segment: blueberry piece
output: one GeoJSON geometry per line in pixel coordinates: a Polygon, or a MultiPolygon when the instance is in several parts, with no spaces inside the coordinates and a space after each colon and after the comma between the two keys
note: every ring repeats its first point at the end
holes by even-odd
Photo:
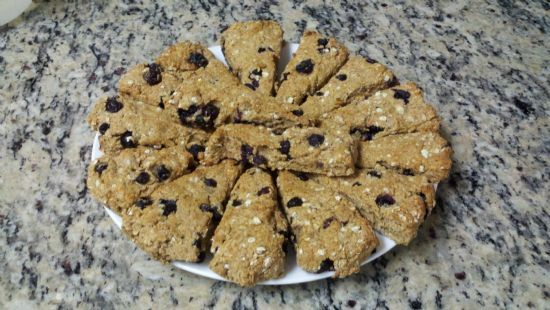
{"type": "Polygon", "coordinates": [[[253,84],[249,83],[245,83],[244,85],[249,88],[255,91],[256,89],[256,88],[253,84]]]}
{"type": "Polygon", "coordinates": [[[354,135],[354,134],[358,133],[363,141],[369,141],[373,139],[374,135],[384,130],[383,128],[376,126],[372,125],[364,129],[358,128],[353,128],[350,130],[350,134],[354,135]]]}
{"type": "Polygon", "coordinates": [[[318,270],[317,273],[321,273],[327,271],[333,271],[334,269],[334,264],[332,260],[328,258],[322,261],[318,270]]]}
{"type": "Polygon", "coordinates": [[[160,108],[164,110],[165,109],[165,105],[162,98],[161,99],[161,100],[158,106],[160,108]]]}
{"type": "Polygon", "coordinates": [[[268,194],[270,192],[270,188],[268,187],[264,187],[262,188],[257,192],[257,196],[260,196],[264,194],[268,194]]]}
{"type": "Polygon", "coordinates": [[[108,165],[107,163],[97,163],[95,167],[94,168],[95,172],[96,172],[100,175],[107,169],[108,165]]]}
{"type": "Polygon", "coordinates": [[[291,146],[290,141],[286,140],[284,140],[280,142],[280,146],[279,151],[283,154],[288,155],[290,152],[290,148],[291,146]]]}
{"type": "Polygon", "coordinates": [[[209,187],[217,187],[217,181],[213,179],[209,178],[205,178],[204,180],[204,184],[209,187]]]}
{"type": "Polygon", "coordinates": [[[325,94],[323,92],[319,91],[318,90],[315,94],[315,96],[322,96],[325,94]]]}
{"type": "Polygon", "coordinates": [[[395,204],[395,200],[391,195],[387,194],[381,194],[376,197],[375,201],[378,206],[392,205],[395,204]]]}
{"type": "Polygon", "coordinates": [[[199,67],[205,67],[208,65],[208,61],[206,57],[200,53],[194,52],[193,53],[192,52],[187,60],[190,63],[195,65],[199,67]]]}
{"type": "Polygon", "coordinates": [[[321,46],[326,46],[328,44],[329,40],[325,38],[320,38],[322,39],[318,39],[318,45],[321,46]]]}
{"type": "Polygon", "coordinates": [[[326,138],[322,135],[318,134],[312,134],[307,138],[308,142],[311,146],[318,147],[324,143],[325,139],[326,138]]]}
{"type": "Polygon", "coordinates": [[[253,164],[256,166],[264,165],[267,164],[267,159],[263,156],[259,154],[257,154],[253,156],[253,164]]]}
{"type": "Polygon", "coordinates": [[[368,175],[375,178],[379,178],[377,179],[381,178],[381,174],[376,171],[372,170],[372,171],[367,172],[368,175]]]}
{"type": "Polygon", "coordinates": [[[292,111],[292,115],[293,114],[296,116],[302,116],[304,113],[302,109],[296,109],[292,111]]]}
{"type": "Polygon", "coordinates": [[[160,182],[167,180],[170,176],[171,173],[169,169],[164,165],[161,165],[157,167],[155,172],[158,179],[160,182]]]}
{"type": "Polygon", "coordinates": [[[352,185],[352,187],[355,187],[363,185],[359,182],[354,182],[352,185]]]}
{"type": "Polygon", "coordinates": [[[414,172],[413,170],[409,168],[404,168],[406,169],[403,169],[402,173],[407,176],[414,176],[414,172]]]}
{"type": "Polygon", "coordinates": [[[403,100],[406,103],[404,104],[408,104],[409,103],[410,93],[407,91],[398,89],[394,89],[394,98],[403,100]]]}
{"type": "Polygon", "coordinates": [[[123,108],[123,104],[117,100],[118,99],[114,96],[115,97],[109,97],[106,102],[106,111],[111,113],[115,113],[119,111],[123,108]]]}
{"type": "Polygon", "coordinates": [[[312,73],[314,68],[314,64],[311,59],[308,59],[301,61],[295,68],[297,72],[305,74],[309,74],[312,73]]]}
{"type": "Polygon", "coordinates": [[[233,199],[232,206],[236,207],[242,205],[242,201],[237,199],[235,199],[234,201],[233,199]]]}
{"type": "Polygon", "coordinates": [[[308,181],[309,179],[308,175],[306,173],[302,172],[291,172],[295,175],[302,181],[308,181]]]}
{"type": "Polygon", "coordinates": [[[149,182],[150,178],[149,174],[146,172],[142,172],[136,177],[135,181],[140,184],[145,184],[149,182]]]}
{"type": "Polygon", "coordinates": [[[135,204],[137,204],[135,205],[141,209],[145,209],[144,208],[150,205],[152,205],[153,201],[150,198],[146,197],[142,197],[138,199],[135,204]]]}
{"type": "Polygon", "coordinates": [[[345,74],[340,74],[336,76],[336,80],[337,79],[341,81],[345,81],[347,79],[347,75],[345,74]]]}
{"type": "Polygon", "coordinates": [[[258,49],[258,53],[262,53],[266,51],[266,48],[262,47],[261,47],[259,48],[258,49]]]}
{"type": "Polygon", "coordinates": [[[161,199],[159,203],[163,205],[163,216],[167,216],[177,211],[177,205],[175,200],[161,199]]]}
{"type": "Polygon", "coordinates": [[[133,148],[137,147],[137,145],[135,141],[133,139],[133,133],[130,131],[125,131],[120,137],[120,142],[123,148],[133,148]]]}
{"type": "Polygon", "coordinates": [[[199,206],[200,210],[204,212],[208,212],[212,213],[212,217],[213,221],[217,222],[222,219],[220,218],[222,217],[217,208],[205,203],[204,203],[199,206]]]}
{"type": "Polygon", "coordinates": [[[296,206],[301,206],[303,203],[302,199],[298,197],[292,197],[287,203],[287,207],[289,208],[298,207],[296,206]]]}
{"type": "Polygon", "coordinates": [[[245,144],[241,145],[241,158],[243,162],[248,163],[249,161],[249,157],[252,156],[253,152],[253,148],[249,145],[248,144],[245,144]]]}
{"type": "Polygon", "coordinates": [[[193,144],[187,149],[189,153],[191,153],[193,157],[195,160],[199,160],[198,156],[200,152],[204,152],[205,151],[205,147],[201,145],[197,144],[193,144]]]}
{"type": "Polygon", "coordinates": [[[99,127],[99,133],[102,135],[104,135],[106,132],[110,127],[111,126],[107,123],[102,123],[99,127]]]}
{"type": "Polygon", "coordinates": [[[148,70],[143,74],[143,77],[146,82],[150,85],[155,85],[161,82],[162,78],[161,73],[161,66],[155,63],[152,63],[147,65],[148,70]]]}
{"type": "Polygon", "coordinates": [[[332,216],[328,218],[323,222],[323,229],[327,229],[333,221],[334,221],[337,219],[333,216],[332,216]]]}

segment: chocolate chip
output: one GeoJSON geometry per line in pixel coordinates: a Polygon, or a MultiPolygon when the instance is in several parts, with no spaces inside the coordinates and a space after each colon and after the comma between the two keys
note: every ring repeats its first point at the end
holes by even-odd
{"type": "Polygon", "coordinates": [[[197,144],[193,144],[187,149],[189,153],[191,153],[194,159],[198,161],[199,160],[198,156],[200,152],[204,152],[205,151],[205,147],[201,145],[197,144]]]}
{"type": "Polygon", "coordinates": [[[248,163],[249,161],[249,157],[252,156],[253,152],[253,148],[249,145],[248,144],[245,144],[241,145],[241,158],[243,162],[248,163]]]}
{"type": "Polygon", "coordinates": [[[319,91],[318,90],[315,94],[315,96],[322,96],[325,94],[323,92],[319,91]]]}
{"type": "Polygon", "coordinates": [[[146,70],[146,71],[143,75],[144,80],[150,85],[155,85],[161,82],[162,78],[161,73],[161,66],[155,63],[152,63],[147,65],[148,70],[146,70]]]}
{"type": "Polygon", "coordinates": [[[353,135],[359,134],[360,137],[362,141],[368,141],[372,140],[375,135],[380,132],[384,130],[383,128],[376,126],[372,125],[367,127],[363,129],[359,128],[353,128],[350,130],[350,134],[353,135]]]}
{"type": "Polygon", "coordinates": [[[318,39],[318,45],[321,46],[326,46],[328,44],[329,40],[325,38],[320,38],[322,39],[318,39]]]}
{"type": "Polygon", "coordinates": [[[341,81],[345,81],[347,79],[347,75],[345,74],[340,74],[336,76],[336,80],[337,79],[341,81]]]}
{"type": "Polygon", "coordinates": [[[264,156],[257,154],[253,156],[253,164],[256,166],[264,165],[267,164],[267,160],[264,156]]]}
{"type": "Polygon", "coordinates": [[[187,60],[190,63],[195,65],[199,67],[205,67],[208,65],[208,61],[206,57],[200,53],[194,52],[193,53],[192,52],[187,60]]]}
{"type": "Polygon", "coordinates": [[[102,123],[99,127],[99,133],[102,135],[104,135],[106,132],[110,127],[111,126],[107,123],[102,123]]]}
{"type": "Polygon", "coordinates": [[[292,115],[293,114],[296,116],[302,116],[304,114],[303,110],[299,109],[296,109],[292,111],[292,115]]]}
{"type": "Polygon", "coordinates": [[[334,221],[337,219],[333,216],[332,216],[328,218],[323,222],[323,229],[327,229],[333,221],[334,221]]]}
{"type": "Polygon", "coordinates": [[[289,208],[298,207],[296,206],[301,206],[303,203],[302,199],[298,197],[292,197],[287,203],[287,207],[289,208]]]}
{"type": "Polygon", "coordinates": [[[96,172],[100,175],[107,169],[108,165],[107,163],[97,163],[95,167],[94,168],[95,172],[96,172]]]}
{"type": "Polygon", "coordinates": [[[283,154],[288,155],[290,153],[290,149],[291,145],[289,140],[284,140],[280,142],[280,146],[279,151],[283,154]]]}
{"type": "Polygon", "coordinates": [[[402,174],[406,175],[407,176],[414,176],[414,171],[412,169],[406,168],[404,170],[403,168],[402,174]]]}
{"type": "Polygon", "coordinates": [[[296,176],[302,181],[308,181],[309,179],[309,178],[307,174],[303,172],[291,172],[296,176]]]}
{"type": "Polygon", "coordinates": [[[266,48],[262,47],[261,47],[259,48],[258,49],[258,53],[262,53],[266,51],[266,48]]]}
{"type": "Polygon", "coordinates": [[[318,270],[317,273],[321,273],[327,271],[333,271],[334,269],[334,264],[332,260],[328,258],[322,261],[318,270]]]}
{"type": "Polygon", "coordinates": [[[242,201],[237,199],[235,199],[234,201],[233,199],[232,206],[236,207],[242,205],[242,201]]]}
{"type": "Polygon", "coordinates": [[[130,131],[125,131],[120,137],[120,142],[123,148],[133,148],[137,147],[137,145],[133,139],[133,133],[130,131]]]}
{"type": "Polygon", "coordinates": [[[262,196],[260,195],[268,194],[270,192],[270,188],[268,187],[264,187],[262,188],[257,192],[257,196],[262,196]]]}
{"type": "Polygon", "coordinates": [[[378,206],[392,205],[395,204],[395,200],[391,195],[387,194],[381,194],[376,197],[375,201],[378,206]]]}
{"type": "Polygon", "coordinates": [[[161,182],[166,180],[170,177],[171,173],[169,169],[164,165],[161,165],[157,167],[155,172],[158,179],[161,182]]]}
{"type": "Polygon", "coordinates": [[[161,199],[160,202],[164,207],[163,208],[163,216],[167,216],[177,211],[177,204],[175,200],[161,199]]]}
{"type": "Polygon", "coordinates": [[[213,179],[209,178],[205,178],[204,180],[204,184],[209,187],[217,187],[217,181],[213,179]]]}
{"type": "Polygon", "coordinates": [[[305,74],[309,74],[312,73],[314,68],[314,64],[311,59],[308,59],[301,61],[295,68],[297,72],[305,74]]]}
{"type": "Polygon", "coordinates": [[[311,146],[318,147],[324,143],[325,139],[326,138],[322,135],[318,134],[312,134],[307,138],[308,142],[311,146]]]}
{"type": "Polygon", "coordinates": [[[398,89],[394,89],[394,98],[403,100],[406,103],[404,104],[408,104],[409,103],[410,93],[407,91],[398,89]]]}
{"type": "Polygon", "coordinates": [[[354,182],[352,185],[352,187],[355,187],[363,185],[359,182],[354,182]]]}
{"type": "Polygon", "coordinates": [[[373,171],[368,171],[367,174],[372,177],[378,178],[378,179],[382,177],[382,175],[376,171],[372,170],[373,171]]]}
{"type": "Polygon", "coordinates": [[[222,217],[217,208],[205,203],[204,203],[199,206],[200,210],[204,212],[208,212],[212,213],[212,217],[213,221],[217,222],[222,219],[220,218],[222,217]]]}
{"type": "Polygon", "coordinates": [[[136,177],[135,181],[140,184],[145,184],[149,182],[150,178],[149,174],[146,172],[142,172],[136,177]]]}
{"type": "Polygon", "coordinates": [[[138,208],[143,209],[146,207],[150,205],[152,205],[153,201],[150,198],[146,197],[140,197],[135,203],[138,208]]]}
{"type": "Polygon", "coordinates": [[[118,101],[116,97],[109,97],[106,102],[106,111],[111,113],[115,113],[119,111],[123,108],[123,104],[122,103],[118,101]]]}

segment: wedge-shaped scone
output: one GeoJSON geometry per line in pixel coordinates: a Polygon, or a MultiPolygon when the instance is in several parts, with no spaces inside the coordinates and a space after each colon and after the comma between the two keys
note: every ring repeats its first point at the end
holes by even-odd
{"type": "Polygon", "coordinates": [[[337,176],[353,174],[354,164],[356,156],[356,146],[352,138],[346,133],[335,131],[329,131],[313,127],[297,128],[289,128],[281,132],[264,127],[245,124],[230,124],[218,128],[212,135],[208,142],[204,155],[206,164],[214,164],[225,158],[229,158],[272,169],[283,170],[289,169],[337,176]]]}
{"type": "Polygon", "coordinates": [[[241,175],[231,193],[231,198],[227,206],[221,222],[216,229],[212,241],[211,250],[214,256],[209,265],[213,271],[230,280],[244,286],[250,286],[262,281],[279,277],[284,273],[285,255],[284,245],[287,233],[287,224],[282,211],[278,208],[277,191],[270,174],[258,168],[251,168],[241,175]]]}
{"type": "Polygon", "coordinates": [[[348,51],[346,47],[333,38],[325,37],[314,31],[305,31],[301,39],[300,45],[293,57],[287,65],[282,76],[276,96],[280,102],[291,104],[299,105],[304,101],[306,97],[312,95],[328,81],[346,61],[348,57],[348,51]]]}
{"type": "Polygon", "coordinates": [[[199,70],[202,68],[207,68],[210,64],[219,62],[211,52],[204,46],[200,44],[187,41],[177,43],[169,47],[161,53],[154,62],[162,67],[164,71],[180,77],[183,79],[187,76],[187,73],[199,70]]]}
{"type": "Polygon", "coordinates": [[[367,141],[361,141],[359,144],[359,155],[357,165],[363,168],[373,168],[379,164],[388,168],[396,169],[400,172],[406,175],[423,175],[431,182],[438,182],[448,177],[449,171],[452,164],[451,156],[452,150],[446,140],[437,133],[433,132],[417,132],[419,133],[400,134],[382,137],[367,141]]]}
{"type": "Polygon", "coordinates": [[[437,117],[435,109],[424,101],[422,91],[413,83],[410,82],[377,92],[365,100],[356,102],[328,113],[327,117],[322,119],[321,123],[322,127],[337,128],[348,131],[363,141],[368,141],[374,138],[402,133],[419,132],[436,132],[439,128],[439,118],[437,117]]]}
{"type": "Polygon", "coordinates": [[[221,40],[222,50],[226,60],[231,69],[237,76],[243,84],[259,93],[269,96],[273,94],[278,62],[282,48],[283,32],[279,24],[275,21],[263,20],[261,21],[254,21],[238,22],[233,24],[222,33],[221,40]]]}
{"type": "Polygon", "coordinates": [[[354,175],[348,177],[332,178],[310,175],[309,180],[304,182],[317,182],[320,186],[316,187],[318,191],[332,190],[342,193],[351,199],[362,215],[366,217],[376,230],[389,237],[399,244],[408,244],[416,235],[418,229],[435,204],[435,191],[431,183],[425,178],[421,176],[406,176],[392,170],[378,166],[373,169],[358,169],[354,175]]]}
{"type": "Polygon", "coordinates": [[[200,166],[193,172],[161,186],[153,192],[150,196],[142,197],[123,214],[123,231],[143,250],[156,259],[165,262],[176,260],[195,262],[201,261],[205,256],[209,240],[216,225],[220,220],[224,210],[224,204],[241,170],[240,166],[234,161],[229,160],[210,167],[200,166]]]}
{"type": "Polygon", "coordinates": [[[327,188],[322,189],[317,183],[309,181],[302,181],[301,177],[287,171],[282,171],[277,178],[277,184],[288,221],[295,238],[295,247],[297,255],[297,263],[303,269],[309,272],[335,271],[335,277],[343,277],[358,272],[361,264],[376,248],[378,244],[378,240],[368,221],[357,211],[352,201],[344,195],[338,193],[327,188]]]}
{"type": "Polygon", "coordinates": [[[192,171],[195,165],[192,155],[186,151],[184,147],[178,145],[161,149],[155,149],[143,147],[138,147],[131,149],[125,149],[118,153],[104,155],[90,164],[88,171],[87,187],[92,195],[101,202],[107,205],[119,215],[137,202],[139,198],[150,195],[156,188],[192,171]]]}
{"type": "Polygon", "coordinates": [[[368,97],[377,91],[384,89],[390,86],[394,79],[392,72],[382,64],[376,63],[372,63],[372,61],[359,56],[351,56],[344,66],[318,91],[313,95],[308,97],[301,107],[305,116],[313,119],[317,119],[323,115],[349,103],[356,98],[361,97],[368,97]]]}
{"type": "Polygon", "coordinates": [[[99,139],[102,152],[111,153],[126,149],[130,149],[140,146],[159,148],[179,145],[187,148],[195,156],[204,150],[204,146],[209,134],[199,129],[189,128],[181,125],[178,119],[171,117],[160,108],[124,99],[120,97],[104,97],[97,102],[90,113],[87,120],[91,128],[101,134],[99,139]]]}

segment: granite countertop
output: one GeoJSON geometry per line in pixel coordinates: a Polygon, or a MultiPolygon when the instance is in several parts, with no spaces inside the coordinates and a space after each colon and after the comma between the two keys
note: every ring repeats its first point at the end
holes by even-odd
{"type": "Polygon", "coordinates": [[[256,5],[245,1],[197,1],[192,5],[175,3],[164,5],[146,0],[116,3],[110,1],[44,2],[0,30],[0,275],[0,309],[55,308],[162,308],[173,305],[214,308],[357,308],[517,308],[542,308],[550,306],[549,217],[550,91],[548,80],[550,71],[549,4],[544,1],[474,1],[453,1],[443,5],[429,0],[424,5],[405,0],[380,4],[324,4],[320,1],[279,4],[275,0],[256,5]],[[94,135],[83,121],[94,101],[105,93],[114,94],[120,76],[129,66],[150,60],[169,44],[185,39],[215,45],[221,28],[235,20],[272,18],[282,23],[287,41],[297,42],[304,28],[314,28],[345,41],[351,49],[389,65],[401,79],[415,81],[424,88],[427,100],[435,105],[442,119],[442,131],[454,147],[454,164],[450,178],[439,186],[437,207],[409,247],[398,247],[373,263],[363,267],[361,273],[345,279],[320,281],[303,285],[245,288],[203,278],[154,262],[122,235],[98,203],[89,196],[84,183],[94,135]]]}

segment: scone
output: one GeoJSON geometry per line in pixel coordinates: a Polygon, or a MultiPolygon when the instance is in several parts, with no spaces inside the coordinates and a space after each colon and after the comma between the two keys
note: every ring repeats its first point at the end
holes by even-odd
{"type": "Polygon", "coordinates": [[[244,85],[253,90],[264,95],[271,96],[273,93],[277,70],[277,65],[281,52],[283,36],[283,32],[279,24],[274,21],[264,20],[256,21],[237,22],[228,27],[221,35],[221,44],[223,53],[230,68],[244,85]]]}
{"type": "Polygon", "coordinates": [[[287,233],[287,224],[283,214],[278,207],[277,191],[270,174],[258,168],[251,168],[241,175],[231,193],[231,197],[225,211],[224,215],[213,236],[211,249],[214,256],[209,265],[213,271],[226,278],[241,285],[248,286],[266,280],[280,277],[284,273],[285,257],[285,252],[283,248],[287,233]]]}
{"type": "Polygon", "coordinates": [[[368,221],[358,212],[353,203],[349,198],[328,188],[322,188],[313,182],[302,181],[300,176],[287,171],[282,171],[277,178],[277,183],[280,193],[282,203],[295,239],[294,245],[297,255],[297,263],[303,269],[309,272],[335,271],[334,277],[343,277],[358,272],[361,264],[376,248],[378,244],[378,240],[368,221]]]}
{"type": "Polygon", "coordinates": [[[315,31],[306,31],[303,35],[298,49],[286,67],[282,75],[276,97],[283,103],[299,105],[304,101],[306,97],[312,95],[328,81],[346,61],[348,57],[348,51],[346,47],[333,38],[323,36],[315,31]]]}

